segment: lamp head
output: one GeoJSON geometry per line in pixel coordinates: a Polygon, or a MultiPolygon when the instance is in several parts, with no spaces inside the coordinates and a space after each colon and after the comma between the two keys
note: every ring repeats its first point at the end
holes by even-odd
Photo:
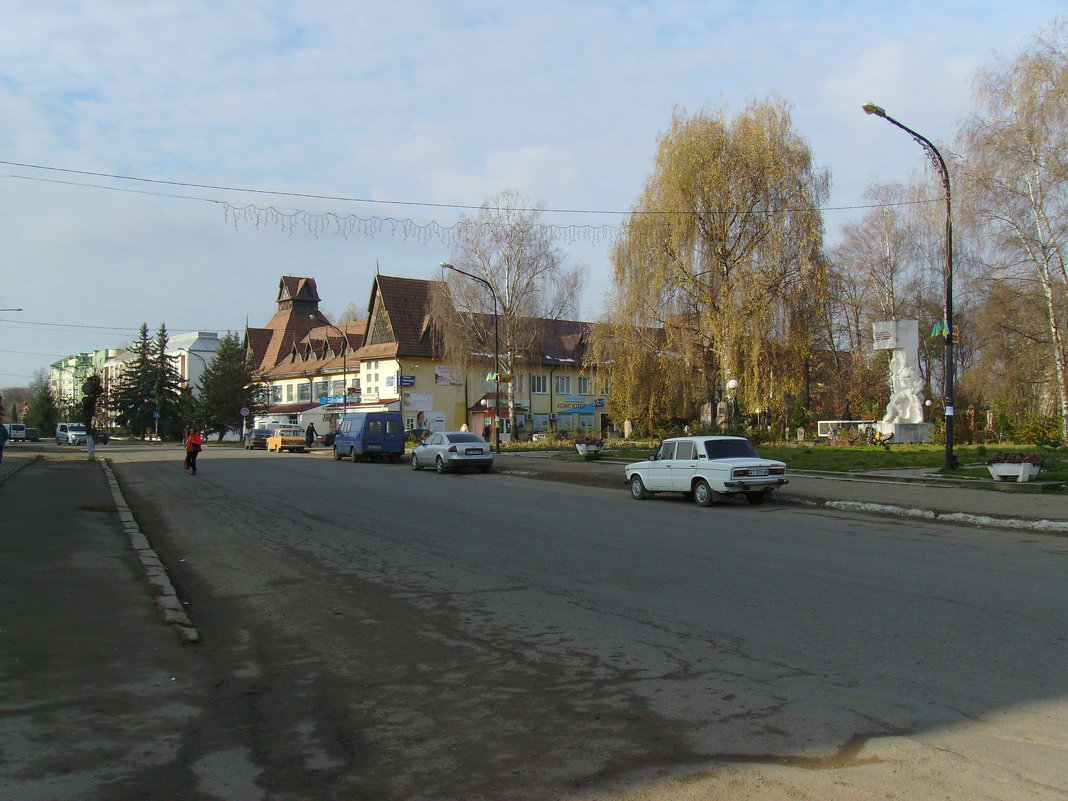
{"type": "Polygon", "coordinates": [[[881,117],[885,117],[886,115],[885,109],[872,103],[867,103],[862,106],[865,113],[869,115],[874,114],[881,117]]]}

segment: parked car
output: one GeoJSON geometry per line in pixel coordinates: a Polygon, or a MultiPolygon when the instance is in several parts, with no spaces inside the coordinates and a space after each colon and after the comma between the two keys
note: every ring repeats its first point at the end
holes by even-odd
{"type": "Polygon", "coordinates": [[[81,445],[86,443],[86,429],[82,423],[61,422],[57,424],[55,437],[57,444],[81,445]]]}
{"type": "Polygon", "coordinates": [[[267,438],[273,433],[273,429],[261,428],[255,428],[247,433],[244,440],[244,448],[250,450],[252,449],[267,448],[267,438]]]}
{"type": "Polygon", "coordinates": [[[716,495],[744,495],[751,504],[761,504],[772,490],[787,483],[786,466],[783,462],[761,458],[748,440],[741,437],[715,436],[691,436],[665,439],[657,452],[647,460],[626,465],[625,472],[633,498],[641,500],[663,491],[681,492],[703,507],[713,505],[716,495]]]}
{"type": "Polygon", "coordinates": [[[105,444],[109,443],[111,434],[107,429],[97,428],[94,435],[94,440],[96,443],[105,444]]]}
{"type": "Polygon", "coordinates": [[[272,430],[266,440],[266,450],[280,452],[284,450],[291,452],[309,452],[304,430],[297,426],[282,426],[272,430]]]}
{"type": "Polygon", "coordinates": [[[354,463],[362,458],[372,459],[378,456],[385,456],[395,462],[405,451],[405,442],[402,416],[397,412],[358,412],[349,414],[344,417],[334,440],[333,453],[336,461],[348,456],[354,463]]]}
{"type": "Polygon", "coordinates": [[[470,432],[435,432],[413,449],[411,461],[413,470],[419,470],[425,467],[433,467],[440,473],[467,467],[477,468],[484,472],[491,472],[494,457],[491,445],[481,437],[470,432]]]}
{"type": "Polygon", "coordinates": [[[317,442],[323,446],[332,448],[338,431],[336,429],[317,436],[317,442]]]}
{"type": "Polygon", "coordinates": [[[26,427],[26,437],[27,441],[34,442],[40,442],[40,437],[39,433],[37,429],[33,427],[26,427]]]}
{"type": "Polygon", "coordinates": [[[27,427],[21,423],[6,423],[5,426],[8,432],[9,438],[11,442],[23,441],[27,441],[26,431],[27,427]]]}

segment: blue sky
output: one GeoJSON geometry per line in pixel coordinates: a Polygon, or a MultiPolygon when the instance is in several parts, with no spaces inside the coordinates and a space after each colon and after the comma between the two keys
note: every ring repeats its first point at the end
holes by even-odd
{"type": "MultiPolygon", "coordinates": [[[[1008,57],[1063,10],[1063,2],[1018,2],[594,2],[545,0],[527,4],[476,2],[147,2],[30,2],[3,0],[0,44],[0,161],[191,183],[443,206],[354,203],[132,183],[0,164],[0,307],[23,307],[23,313],[0,313],[0,387],[26,384],[35,371],[67,353],[124,344],[142,321],[173,330],[240,330],[269,320],[281,274],[315,276],[326,312],[338,316],[349,302],[365,305],[376,265],[385,274],[432,279],[451,252],[447,241],[384,234],[338,236],[228,222],[218,202],[443,224],[504,190],[516,190],[549,209],[626,211],[635,203],[674,108],[740,110],[748,100],[776,93],[792,104],[795,127],[833,178],[830,207],[862,206],[869,181],[904,181],[924,166],[924,154],[906,135],[859,109],[870,100],[940,144],[951,144],[958,122],[971,108],[972,74],[1000,54],[1008,57]]],[[[610,282],[609,241],[581,236],[558,244],[570,263],[588,271],[580,316],[595,320],[610,282]]],[[[622,215],[545,214],[546,221],[562,225],[618,225],[622,215]]],[[[828,243],[860,212],[842,209],[825,213],[828,243]]]]}

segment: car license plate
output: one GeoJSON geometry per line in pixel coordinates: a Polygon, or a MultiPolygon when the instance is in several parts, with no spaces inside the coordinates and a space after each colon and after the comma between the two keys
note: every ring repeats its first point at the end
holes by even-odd
{"type": "Polygon", "coordinates": [[[466,448],[466,455],[482,455],[484,451],[480,448],[466,448]]]}
{"type": "Polygon", "coordinates": [[[762,468],[749,468],[749,475],[754,476],[765,476],[769,475],[769,470],[766,466],[762,468]]]}

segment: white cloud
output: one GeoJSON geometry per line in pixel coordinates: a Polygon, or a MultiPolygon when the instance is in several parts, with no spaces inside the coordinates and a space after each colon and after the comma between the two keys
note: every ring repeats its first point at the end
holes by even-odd
{"type": "MultiPolygon", "coordinates": [[[[795,127],[811,141],[818,161],[834,172],[836,205],[858,203],[870,177],[899,181],[923,161],[905,135],[860,113],[859,104],[874,99],[936,140],[946,141],[969,101],[969,74],[996,49],[1010,52],[1063,9],[1056,3],[1033,0],[1008,7],[997,3],[697,2],[543,2],[521,6],[471,2],[307,3],[127,2],[87,0],[62,4],[19,2],[0,31],[0,159],[185,181],[381,199],[476,205],[508,187],[553,208],[628,209],[636,199],[675,105],[694,111],[717,103],[737,111],[748,99],[775,91],[793,103],[795,127]]],[[[313,274],[329,308],[364,302],[376,260],[385,272],[425,277],[448,255],[447,245],[386,237],[350,239],[227,226],[218,206],[0,178],[0,253],[27,283],[17,303],[41,319],[55,317],[46,286],[64,281],[84,284],[89,299],[74,317],[222,329],[269,317],[279,274],[313,274]],[[183,287],[196,290],[196,313],[184,301],[183,287]]],[[[237,203],[453,222],[460,210],[371,206],[299,199],[224,195],[237,203]]],[[[608,279],[607,245],[563,245],[592,267],[584,315],[595,316],[608,279]]],[[[29,374],[41,360],[4,358],[0,373],[29,374]]],[[[66,335],[64,350],[81,350],[98,344],[91,331],[66,335]]],[[[139,188],[220,198],[207,190],[139,188]]],[[[4,327],[5,341],[41,334],[4,327]]],[[[832,234],[844,215],[828,214],[832,234]]],[[[7,303],[21,291],[6,284],[7,303]]],[[[600,224],[602,216],[567,221],[600,224]]]]}

